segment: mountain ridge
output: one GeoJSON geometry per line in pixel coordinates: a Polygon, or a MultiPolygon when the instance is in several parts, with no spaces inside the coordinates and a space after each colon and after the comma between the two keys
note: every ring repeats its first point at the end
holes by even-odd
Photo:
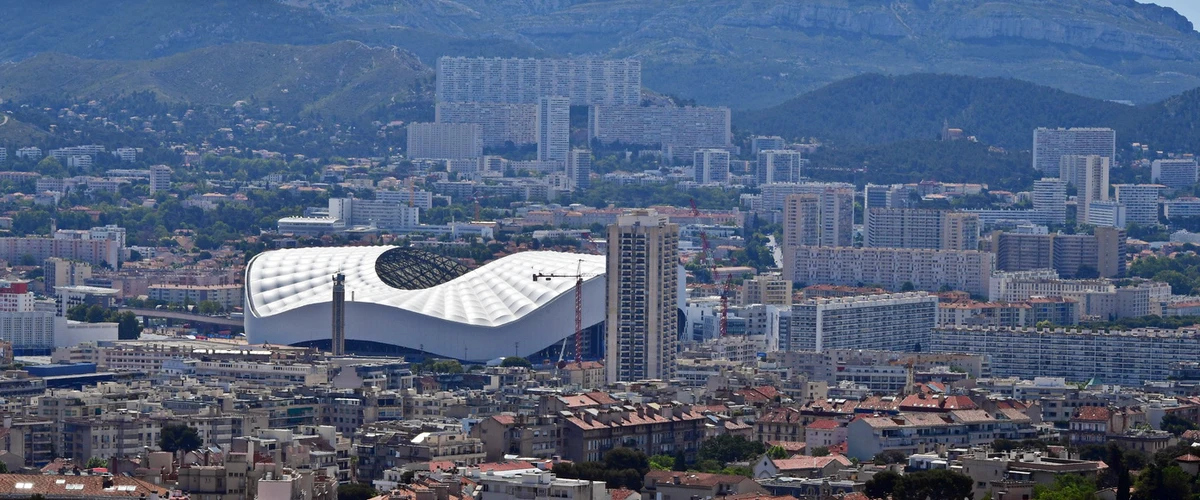
{"type": "Polygon", "coordinates": [[[430,67],[439,55],[636,57],[643,60],[645,86],[705,104],[750,109],[768,107],[832,82],[862,74],[950,73],[984,77],[1009,76],[1096,98],[1151,103],[1200,85],[1200,35],[1185,18],[1168,8],[1126,0],[789,0],[767,1],[701,0],[614,0],[603,2],[576,0],[417,0],[399,3],[382,0],[309,0],[185,3],[127,0],[99,3],[78,0],[47,3],[11,2],[6,11],[11,19],[24,19],[0,32],[0,61],[20,61],[48,51],[95,59],[152,59],[230,43],[257,42],[278,45],[327,45],[343,39],[411,51],[430,67]]]}

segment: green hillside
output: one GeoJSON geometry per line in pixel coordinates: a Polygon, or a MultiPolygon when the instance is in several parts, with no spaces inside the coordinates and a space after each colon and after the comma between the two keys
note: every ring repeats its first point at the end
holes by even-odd
{"type": "Polygon", "coordinates": [[[159,59],[134,61],[90,60],[58,54],[43,54],[16,64],[0,66],[0,99],[22,100],[42,98],[92,99],[150,91],[166,102],[184,102],[193,104],[231,106],[240,101],[279,108],[284,113],[320,113],[328,115],[355,116],[387,103],[429,99],[433,71],[408,52],[393,49],[371,48],[360,43],[346,41],[326,45],[306,46],[271,45],[249,42],[204,48],[159,59]]]}
{"type": "Polygon", "coordinates": [[[770,108],[734,114],[735,125],[741,132],[779,134],[792,139],[812,137],[840,146],[857,146],[937,138],[945,122],[978,138],[982,143],[1012,149],[1030,149],[1033,128],[1041,127],[1111,127],[1118,131],[1118,142],[1144,142],[1168,151],[1200,151],[1200,89],[1157,103],[1136,107],[1074,95],[1055,89],[1013,79],[924,74],[898,76],[864,75],[835,83],[770,108]]]}

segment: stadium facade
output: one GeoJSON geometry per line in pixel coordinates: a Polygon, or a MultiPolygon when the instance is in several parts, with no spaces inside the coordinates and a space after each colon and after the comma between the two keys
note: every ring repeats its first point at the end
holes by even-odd
{"type": "Polygon", "coordinates": [[[583,327],[593,329],[605,319],[605,257],[561,252],[526,252],[510,255],[471,270],[448,258],[413,249],[388,246],[295,248],[265,252],[252,258],[246,269],[246,332],[250,343],[327,346],[331,335],[333,274],[345,274],[345,335],[348,351],[365,350],[419,351],[435,356],[476,361],[515,355],[532,356],[574,335],[574,278],[533,281],[534,273],[574,275],[578,267],[586,277],[583,286],[583,327]]]}

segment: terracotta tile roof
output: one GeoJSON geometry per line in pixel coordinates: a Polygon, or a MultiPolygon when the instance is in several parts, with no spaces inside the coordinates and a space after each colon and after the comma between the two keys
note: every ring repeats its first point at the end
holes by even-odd
{"type": "Polygon", "coordinates": [[[599,405],[599,403],[585,395],[565,395],[557,397],[569,408],[577,408],[595,406],[599,405]]]}
{"type": "Polygon", "coordinates": [[[1200,441],[1200,430],[1189,430],[1184,432],[1181,436],[1181,438],[1196,441],[1200,441]]]}
{"type": "Polygon", "coordinates": [[[957,410],[951,412],[951,415],[955,421],[966,423],[995,422],[995,418],[987,412],[983,410],[957,410]]]}
{"type": "Polygon", "coordinates": [[[829,419],[821,419],[813,422],[807,425],[807,429],[826,430],[831,430],[840,427],[839,423],[833,420],[829,419]]]}
{"type": "Polygon", "coordinates": [[[604,367],[603,363],[596,361],[584,361],[581,363],[569,363],[562,369],[569,371],[577,371],[583,369],[599,369],[604,367]]]}
{"type": "Polygon", "coordinates": [[[942,408],[950,410],[967,410],[979,408],[968,396],[963,395],[956,396],[948,396],[943,399],[942,408]]]}
{"type": "Polygon", "coordinates": [[[499,472],[532,469],[537,468],[536,465],[530,462],[522,461],[510,461],[508,462],[495,462],[481,463],[477,465],[481,472],[499,472]]]}
{"type": "Polygon", "coordinates": [[[1200,457],[1189,453],[1175,458],[1176,461],[1183,462],[1200,462],[1200,457]]]}
{"type": "Polygon", "coordinates": [[[428,463],[429,471],[439,471],[450,472],[457,471],[457,469],[452,461],[432,461],[428,463]]]}
{"type": "Polygon", "coordinates": [[[620,402],[607,393],[598,391],[585,393],[586,396],[600,405],[613,405],[620,404],[620,402]]]}
{"type": "Polygon", "coordinates": [[[806,443],[797,441],[768,441],[765,443],[768,448],[778,446],[782,448],[787,452],[792,454],[802,452],[806,447],[806,443]]]}
{"type": "Polygon", "coordinates": [[[147,498],[155,491],[165,497],[168,488],[129,477],[119,476],[109,478],[114,484],[108,488],[104,487],[105,476],[100,476],[0,474],[0,495],[29,497],[35,495],[40,495],[50,498],[77,498],[81,499],[104,498],[147,498]]]}
{"type": "Polygon", "coordinates": [[[852,462],[844,455],[831,455],[819,457],[805,456],[801,456],[785,459],[772,460],[776,468],[781,472],[788,471],[805,471],[809,470],[822,469],[835,462],[843,466],[851,466],[852,462]]]}
{"type": "Polygon", "coordinates": [[[721,484],[737,484],[750,478],[744,477],[746,476],[690,472],[668,471],[653,470],[646,474],[647,483],[652,481],[668,484],[673,484],[675,478],[679,478],[679,485],[691,486],[714,487],[721,484]]]}
{"type": "Polygon", "coordinates": [[[894,398],[884,399],[878,396],[871,396],[857,403],[855,409],[859,411],[875,411],[892,412],[899,409],[900,402],[894,398]]]}
{"type": "Polygon", "coordinates": [[[801,421],[801,413],[796,409],[789,407],[782,407],[774,409],[760,417],[757,421],[761,423],[794,423],[801,421]]]}
{"type": "Polygon", "coordinates": [[[1099,421],[1108,422],[1110,415],[1110,411],[1104,407],[1094,407],[1089,406],[1079,408],[1071,420],[1092,421],[1099,421]]]}
{"type": "Polygon", "coordinates": [[[624,487],[621,488],[608,490],[612,500],[625,500],[635,493],[634,491],[624,487]]]}
{"type": "Polygon", "coordinates": [[[516,423],[515,417],[511,415],[494,415],[490,418],[503,425],[512,425],[516,423]]]}

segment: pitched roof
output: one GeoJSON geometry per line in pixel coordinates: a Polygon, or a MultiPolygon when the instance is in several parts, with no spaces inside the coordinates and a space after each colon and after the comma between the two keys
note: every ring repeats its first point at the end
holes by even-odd
{"type": "Polygon", "coordinates": [[[516,420],[513,415],[502,415],[494,415],[490,418],[503,425],[511,425],[515,424],[516,420]]]}
{"type": "Polygon", "coordinates": [[[806,447],[806,443],[797,441],[766,441],[767,448],[779,446],[789,453],[798,453],[803,451],[806,447]]]}
{"type": "Polygon", "coordinates": [[[1073,415],[1072,420],[1093,421],[1108,421],[1110,417],[1110,412],[1108,408],[1102,407],[1085,406],[1078,409],[1074,416],[1073,415]]]}
{"type": "Polygon", "coordinates": [[[61,475],[0,474],[0,495],[28,497],[37,494],[50,498],[147,498],[154,492],[158,492],[164,496],[168,489],[145,481],[123,476],[109,477],[113,484],[109,488],[104,487],[105,476],[96,475],[88,476],[61,475]]]}
{"type": "Polygon", "coordinates": [[[1175,458],[1176,461],[1181,462],[1200,462],[1200,457],[1189,453],[1175,458]]]}
{"type": "Polygon", "coordinates": [[[624,487],[614,489],[610,489],[609,492],[611,500],[624,500],[628,498],[635,493],[634,491],[624,487]]]}
{"type": "Polygon", "coordinates": [[[736,484],[748,479],[747,477],[738,475],[717,474],[693,472],[665,471],[653,470],[646,474],[647,482],[653,481],[664,483],[673,483],[675,478],[679,478],[679,485],[692,486],[712,487],[721,484],[736,484]]]}
{"type": "Polygon", "coordinates": [[[804,456],[799,456],[787,459],[771,460],[779,471],[800,471],[807,470],[822,469],[835,462],[842,466],[849,466],[853,464],[849,459],[842,455],[830,455],[820,457],[804,456]]]}
{"type": "Polygon", "coordinates": [[[833,420],[829,419],[821,419],[813,422],[807,425],[807,429],[826,430],[831,430],[840,427],[839,423],[833,420]]]}

